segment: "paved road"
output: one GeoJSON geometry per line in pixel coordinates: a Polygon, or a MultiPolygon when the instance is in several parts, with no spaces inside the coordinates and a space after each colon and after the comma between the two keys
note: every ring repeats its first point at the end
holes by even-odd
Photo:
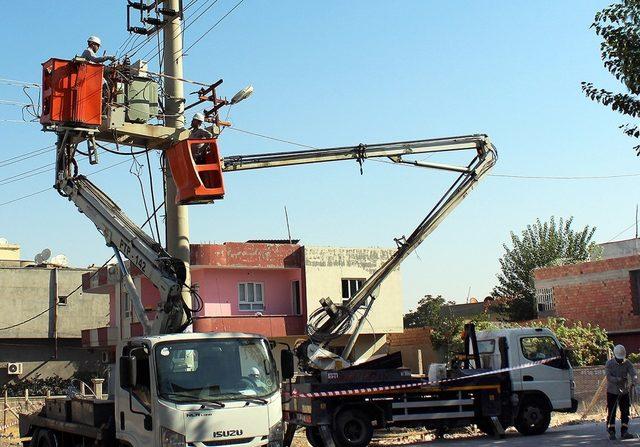
{"type": "MultiPolygon", "coordinates": [[[[524,437],[510,431],[504,439],[493,439],[485,437],[458,439],[447,439],[430,442],[418,445],[425,447],[442,446],[450,447],[466,446],[497,446],[520,447],[531,447],[552,446],[557,447],[580,446],[588,446],[592,447],[617,445],[624,446],[640,446],[640,439],[609,441],[608,437],[602,424],[587,423],[579,425],[568,425],[550,429],[542,436],[524,437]]],[[[636,419],[630,426],[636,433],[640,433],[640,421],[636,419]]]]}

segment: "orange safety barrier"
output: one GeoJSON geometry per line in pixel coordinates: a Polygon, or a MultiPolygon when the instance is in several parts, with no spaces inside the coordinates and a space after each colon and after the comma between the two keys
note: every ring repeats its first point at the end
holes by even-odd
{"type": "Polygon", "coordinates": [[[77,62],[52,58],[43,64],[42,93],[42,112],[40,120],[41,124],[67,124],[92,126],[100,126],[102,118],[102,101],[103,69],[102,65],[83,62],[77,62]]]}
{"type": "Polygon", "coordinates": [[[166,151],[171,171],[177,190],[176,203],[181,205],[209,203],[213,201],[224,197],[224,186],[219,153],[216,139],[188,139],[179,142],[166,151]],[[198,156],[198,164],[194,159],[194,151],[198,156]]]}

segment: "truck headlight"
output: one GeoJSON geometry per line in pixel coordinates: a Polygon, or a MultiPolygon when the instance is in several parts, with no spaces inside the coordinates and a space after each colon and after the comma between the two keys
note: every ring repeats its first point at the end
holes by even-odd
{"type": "Polygon", "coordinates": [[[184,435],[164,427],[161,427],[161,447],[186,447],[186,440],[184,435]]]}
{"type": "Polygon", "coordinates": [[[268,438],[268,447],[280,447],[283,445],[284,435],[284,425],[282,419],[270,428],[268,438]]]}

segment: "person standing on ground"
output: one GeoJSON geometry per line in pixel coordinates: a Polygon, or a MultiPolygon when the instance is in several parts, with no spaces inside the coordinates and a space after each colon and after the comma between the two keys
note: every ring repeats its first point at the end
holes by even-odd
{"type": "Polygon", "coordinates": [[[614,347],[614,358],[607,361],[605,368],[607,381],[607,427],[610,439],[616,440],[615,427],[615,423],[617,408],[619,405],[621,416],[621,439],[630,439],[635,437],[628,430],[629,423],[630,403],[630,392],[631,388],[637,381],[637,376],[636,371],[633,365],[626,357],[626,350],[624,346],[619,344],[614,347]]]}

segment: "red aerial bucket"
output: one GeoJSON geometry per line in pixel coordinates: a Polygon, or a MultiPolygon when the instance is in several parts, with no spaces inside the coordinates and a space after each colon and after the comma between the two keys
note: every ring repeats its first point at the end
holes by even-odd
{"type": "Polygon", "coordinates": [[[188,139],[179,142],[166,151],[171,171],[177,190],[176,203],[181,205],[211,203],[212,201],[224,198],[224,186],[220,158],[216,139],[188,139]],[[205,154],[198,164],[194,161],[193,150],[199,151],[205,154]]]}

